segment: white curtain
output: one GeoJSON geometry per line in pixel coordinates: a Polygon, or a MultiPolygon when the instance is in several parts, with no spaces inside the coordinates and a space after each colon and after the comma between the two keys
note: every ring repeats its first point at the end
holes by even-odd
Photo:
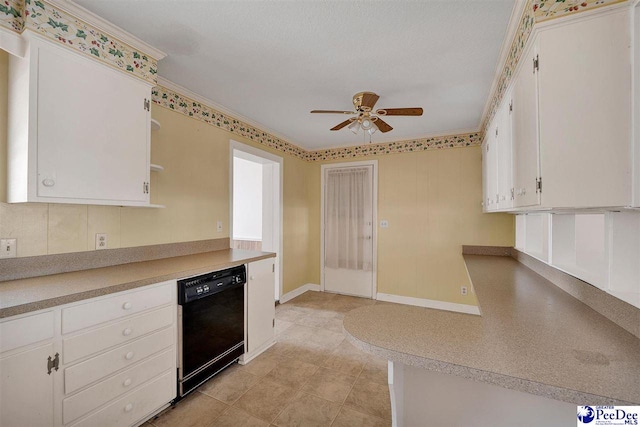
{"type": "Polygon", "coordinates": [[[372,242],[372,166],[357,167],[328,169],[325,178],[325,266],[331,268],[372,271],[372,242]]]}

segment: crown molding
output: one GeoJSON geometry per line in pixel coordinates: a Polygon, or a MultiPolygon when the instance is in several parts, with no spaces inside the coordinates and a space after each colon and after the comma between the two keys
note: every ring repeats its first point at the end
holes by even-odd
{"type": "Polygon", "coordinates": [[[286,136],[271,129],[267,126],[254,120],[248,118],[209,99],[194,92],[165,78],[158,76],[156,85],[164,87],[201,103],[224,114],[241,121],[263,132],[267,133],[306,151],[310,149],[286,136]]]}
{"type": "Polygon", "coordinates": [[[482,126],[489,114],[494,94],[502,77],[503,71],[514,40],[523,15],[527,0],[517,0],[514,4],[505,36],[502,44],[493,79],[478,126],[478,129],[482,130],[482,126]]]}
{"type": "Polygon", "coordinates": [[[13,55],[21,58],[25,56],[26,52],[26,44],[22,36],[14,31],[4,27],[0,27],[0,49],[4,50],[13,55]]]}
{"type": "Polygon", "coordinates": [[[46,2],[59,9],[91,25],[124,43],[145,53],[157,60],[159,60],[167,56],[167,54],[143,41],[126,31],[118,27],[90,11],[70,0],[46,0],[46,2]]]}

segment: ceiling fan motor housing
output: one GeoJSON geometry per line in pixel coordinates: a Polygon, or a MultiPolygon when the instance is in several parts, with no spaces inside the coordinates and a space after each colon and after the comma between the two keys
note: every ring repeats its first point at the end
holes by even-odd
{"type": "Polygon", "coordinates": [[[353,104],[356,110],[360,112],[371,111],[372,108],[369,106],[364,106],[362,105],[364,97],[368,95],[376,97],[378,95],[372,92],[359,92],[354,95],[353,100],[353,104]]]}

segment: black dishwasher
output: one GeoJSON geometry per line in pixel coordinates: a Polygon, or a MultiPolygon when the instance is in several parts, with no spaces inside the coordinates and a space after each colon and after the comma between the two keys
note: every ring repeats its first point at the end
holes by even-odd
{"type": "Polygon", "coordinates": [[[178,281],[178,397],[180,399],[226,367],[235,362],[244,352],[244,286],[246,282],[246,274],[245,265],[210,273],[178,281]]]}

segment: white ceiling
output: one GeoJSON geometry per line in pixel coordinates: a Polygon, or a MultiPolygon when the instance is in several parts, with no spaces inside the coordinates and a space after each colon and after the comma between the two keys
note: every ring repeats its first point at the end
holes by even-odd
{"type": "Polygon", "coordinates": [[[262,125],[307,150],[361,144],[364,138],[345,129],[333,132],[328,129],[348,118],[341,115],[308,114],[311,109],[352,109],[351,96],[358,91],[373,91],[380,95],[376,108],[424,107],[423,117],[389,117],[384,119],[395,129],[387,134],[375,133],[372,142],[382,142],[478,129],[515,0],[333,1],[261,1],[75,0],[81,5],[168,54],[159,64],[159,75],[262,125]]]}

